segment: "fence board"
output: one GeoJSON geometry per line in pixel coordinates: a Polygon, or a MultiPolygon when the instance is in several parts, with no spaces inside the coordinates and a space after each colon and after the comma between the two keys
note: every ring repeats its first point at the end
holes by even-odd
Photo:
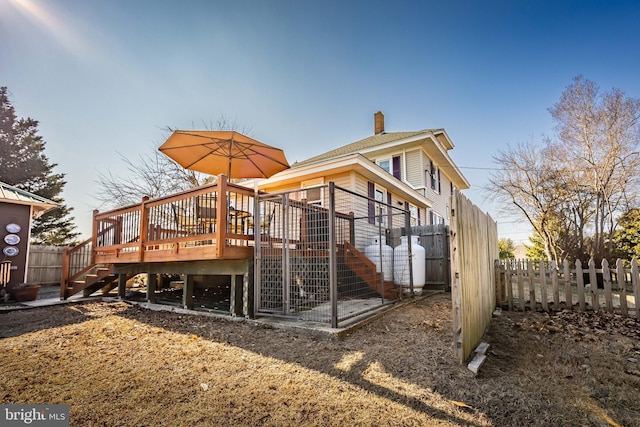
{"type": "Polygon", "coordinates": [[[625,280],[626,276],[622,260],[618,259],[616,262],[616,272],[617,279],[618,289],[620,293],[620,306],[622,315],[627,316],[628,312],[626,294],[626,282],[625,280]]]}
{"type": "Polygon", "coordinates": [[[545,262],[540,260],[539,264],[540,268],[540,278],[541,294],[541,298],[542,308],[544,311],[548,311],[547,287],[546,271],[545,266],[545,262]]]}
{"type": "Polygon", "coordinates": [[[611,276],[607,259],[602,259],[602,270],[604,287],[605,303],[605,308],[607,312],[612,313],[613,311],[612,291],[611,280],[611,276]]]}
{"type": "Polygon", "coordinates": [[[525,310],[524,284],[524,282],[523,267],[522,262],[518,262],[517,267],[518,294],[520,302],[520,306],[522,312],[525,310]]]}
{"type": "Polygon", "coordinates": [[[554,308],[558,309],[560,300],[559,298],[558,275],[557,276],[558,268],[556,261],[551,261],[551,278],[553,294],[553,300],[554,308]]]}
{"type": "Polygon", "coordinates": [[[640,319],[640,310],[638,306],[638,303],[640,299],[640,281],[638,275],[638,262],[634,257],[631,262],[632,279],[634,298],[634,303],[636,315],[636,319],[640,319]]]}
{"type": "Polygon", "coordinates": [[[584,278],[583,274],[578,273],[582,271],[582,264],[580,260],[576,260],[575,264],[576,266],[576,278],[577,282],[578,300],[579,307],[580,311],[585,311],[586,308],[584,290],[584,278]]]}
{"type": "Polygon", "coordinates": [[[573,304],[571,288],[571,274],[570,269],[569,262],[566,258],[563,262],[564,279],[565,297],[566,306],[571,307],[573,304]]]}
{"type": "Polygon", "coordinates": [[[599,310],[598,285],[597,276],[595,266],[595,261],[592,259],[590,259],[588,265],[589,269],[589,273],[590,283],[589,289],[591,297],[592,306],[594,310],[599,310]]]}
{"type": "Polygon", "coordinates": [[[510,269],[510,264],[507,264],[507,271],[505,275],[505,286],[507,287],[506,291],[506,295],[508,300],[509,310],[513,310],[513,296],[512,281],[510,269]]]}
{"type": "Polygon", "coordinates": [[[535,284],[534,280],[535,274],[533,262],[530,260],[527,261],[527,265],[529,292],[529,299],[532,306],[532,307],[535,306],[536,297],[535,294],[535,284]]]}
{"type": "Polygon", "coordinates": [[[452,291],[454,323],[454,351],[461,364],[468,359],[474,348],[480,341],[491,319],[495,306],[495,295],[496,277],[494,273],[493,261],[498,258],[497,225],[489,215],[483,212],[459,192],[455,192],[452,198],[452,222],[451,227],[452,291]]]}

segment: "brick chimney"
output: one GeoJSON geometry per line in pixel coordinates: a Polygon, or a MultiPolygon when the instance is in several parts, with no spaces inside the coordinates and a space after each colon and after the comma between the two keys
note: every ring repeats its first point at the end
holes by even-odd
{"type": "Polygon", "coordinates": [[[374,129],[375,135],[379,134],[384,133],[384,116],[382,112],[379,111],[374,114],[374,129]]]}

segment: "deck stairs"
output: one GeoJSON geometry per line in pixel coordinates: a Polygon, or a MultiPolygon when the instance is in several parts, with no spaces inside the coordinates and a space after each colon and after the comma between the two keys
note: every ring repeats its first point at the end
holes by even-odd
{"type": "Polygon", "coordinates": [[[373,290],[381,295],[386,299],[397,299],[399,290],[392,281],[386,280],[382,281],[383,272],[376,272],[376,265],[353,245],[346,241],[341,246],[341,254],[347,267],[373,290]],[[383,283],[383,292],[380,291],[381,283],[383,283]]]}
{"type": "Polygon", "coordinates": [[[105,293],[113,289],[117,286],[117,275],[110,272],[109,266],[99,265],[94,265],[89,270],[80,280],[75,280],[67,284],[67,285],[63,290],[64,294],[61,293],[61,297],[65,299],[82,291],[83,293],[83,297],[87,297],[100,289],[105,293]]]}

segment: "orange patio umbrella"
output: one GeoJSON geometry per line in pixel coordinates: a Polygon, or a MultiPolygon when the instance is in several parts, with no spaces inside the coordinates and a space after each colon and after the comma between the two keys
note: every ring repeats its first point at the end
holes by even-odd
{"type": "Polygon", "coordinates": [[[227,174],[227,178],[267,178],[290,167],[282,150],[268,145],[234,131],[194,131],[176,130],[158,149],[186,169],[214,175],[227,174]]]}

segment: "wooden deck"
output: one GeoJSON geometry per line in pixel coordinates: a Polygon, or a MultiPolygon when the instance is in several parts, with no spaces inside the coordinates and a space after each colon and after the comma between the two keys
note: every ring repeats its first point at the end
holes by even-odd
{"type": "Polygon", "coordinates": [[[255,194],[254,190],[228,183],[226,176],[220,175],[216,184],[205,186],[152,200],[145,198],[138,204],[103,212],[94,211],[92,237],[73,248],[64,252],[61,285],[61,299],[82,291],[88,293],[109,285],[115,286],[114,282],[122,277],[115,273],[133,265],[157,265],[176,262],[249,260],[254,257],[255,241],[255,232],[262,233],[266,231],[253,225],[262,223],[254,218],[257,209],[259,217],[262,213],[254,202],[255,194]]]}
{"type": "Polygon", "coordinates": [[[228,183],[225,176],[221,175],[215,184],[152,200],[144,200],[139,204],[102,213],[94,212],[93,246],[95,254],[95,263],[101,264],[205,260],[218,259],[247,259],[253,256],[254,191],[241,186],[228,183]]]}

